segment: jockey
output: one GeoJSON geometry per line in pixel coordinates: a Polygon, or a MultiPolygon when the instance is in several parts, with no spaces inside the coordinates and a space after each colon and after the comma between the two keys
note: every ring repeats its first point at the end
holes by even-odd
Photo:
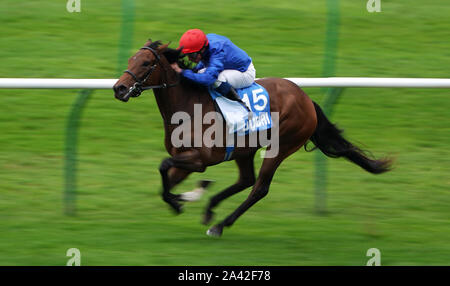
{"type": "Polygon", "coordinates": [[[253,84],[255,77],[255,70],[251,59],[246,52],[241,49],[234,44],[226,37],[215,34],[211,34],[205,35],[205,33],[199,29],[192,29],[185,32],[180,39],[178,49],[183,54],[187,55],[191,61],[197,63],[195,69],[181,69],[177,63],[172,64],[172,68],[186,78],[202,85],[213,88],[222,95],[232,100],[242,102],[234,89],[244,88],[253,84]]]}

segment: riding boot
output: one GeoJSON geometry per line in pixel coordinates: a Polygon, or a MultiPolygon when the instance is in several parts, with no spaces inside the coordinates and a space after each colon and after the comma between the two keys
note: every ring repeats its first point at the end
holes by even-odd
{"type": "Polygon", "coordinates": [[[231,100],[236,101],[240,103],[245,107],[248,112],[251,112],[247,105],[242,101],[234,88],[227,82],[222,82],[215,90],[225,97],[231,100]]]}

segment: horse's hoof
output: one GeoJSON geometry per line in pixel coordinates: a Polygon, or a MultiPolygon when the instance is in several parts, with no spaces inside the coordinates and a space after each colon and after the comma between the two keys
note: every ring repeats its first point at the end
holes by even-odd
{"type": "Polygon", "coordinates": [[[180,195],[177,195],[169,194],[167,195],[163,195],[163,201],[166,202],[177,215],[181,213],[183,205],[179,203],[180,199],[180,195]]]}
{"type": "Polygon", "coordinates": [[[183,205],[178,203],[177,201],[172,200],[167,202],[176,215],[178,215],[182,213],[183,209],[183,205]]]}
{"type": "Polygon", "coordinates": [[[183,212],[183,205],[177,203],[173,203],[175,204],[171,205],[173,210],[174,210],[175,214],[179,215],[180,214],[183,212]]]}
{"type": "Polygon", "coordinates": [[[206,213],[204,214],[202,223],[205,225],[209,225],[211,222],[214,216],[214,213],[211,211],[206,211],[206,213]]]}
{"type": "Polygon", "coordinates": [[[223,231],[223,227],[219,225],[216,225],[212,227],[207,231],[206,235],[207,234],[209,236],[215,237],[219,237],[221,236],[223,231]]]}

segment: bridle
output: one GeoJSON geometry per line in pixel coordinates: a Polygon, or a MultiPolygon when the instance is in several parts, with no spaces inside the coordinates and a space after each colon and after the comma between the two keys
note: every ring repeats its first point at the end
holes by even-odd
{"type": "MultiPolygon", "coordinates": [[[[153,54],[157,60],[144,75],[143,79],[139,79],[133,72],[127,69],[123,72],[132,76],[135,81],[134,85],[129,88],[128,92],[124,95],[123,99],[125,100],[129,97],[138,97],[143,91],[151,89],[167,88],[175,86],[179,83],[178,82],[171,84],[163,83],[159,85],[144,86],[144,84],[148,79],[155,69],[160,62],[160,55],[155,50],[150,47],[142,47],[141,50],[143,49],[150,50],[153,54]]],[[[160,66],[166,71],[165,67],[162,65],[160,66]]]]}

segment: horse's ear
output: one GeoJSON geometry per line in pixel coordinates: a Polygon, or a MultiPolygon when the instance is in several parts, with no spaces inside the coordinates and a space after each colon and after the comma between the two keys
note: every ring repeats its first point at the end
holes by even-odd
{"type": "Polygon", "coordinates": [[[151,45],[152,44],[152,40],[149,38],[145,44],[144,46],[147,47],[151,45]]]}
{"type": "Polygon", "coordinates": [[[164,44],[158,47],[158,49],[159,53],[163,53],[167,50],[169,45],[170,45],[171,42],[170,42],[166,44],[164,44]]]}

